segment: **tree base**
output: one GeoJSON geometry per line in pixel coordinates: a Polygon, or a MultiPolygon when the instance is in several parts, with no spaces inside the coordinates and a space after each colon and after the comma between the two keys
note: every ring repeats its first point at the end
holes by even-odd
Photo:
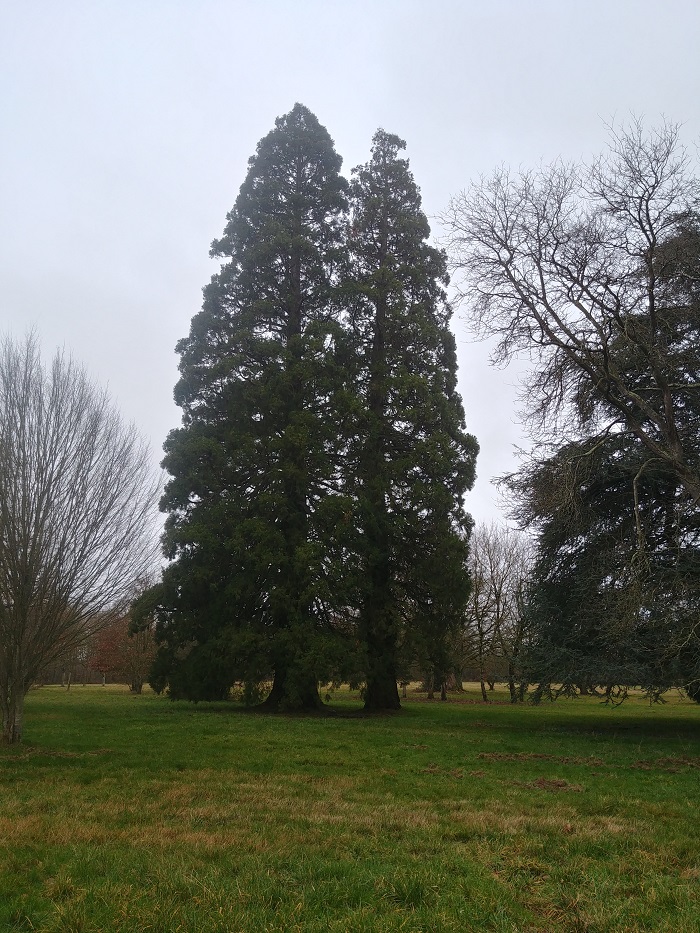
{"type": "Polygon", "coordinates": [[[315,682],[299,689],[298,685],[292,685],[288,683],[287,671],[275,674],[271,690],[266,699],[254,707],[255,711],[266,712],[284,712],[317,713],[322,711],[325,707],[315,682]]]}
{"type": "Polygon", "coordinates": [[[365,693],[365,697],[364,712],[377,712],[396,711],[401,709],[401,706],[397,684],[395,680],[389,680],[385,681],[368,682],[365,693]]]}

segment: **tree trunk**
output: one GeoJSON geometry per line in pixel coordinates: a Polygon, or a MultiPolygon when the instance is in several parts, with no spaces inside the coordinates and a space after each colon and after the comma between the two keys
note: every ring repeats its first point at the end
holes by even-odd
{"type": "Polygon", "coordinates": [[[307,681],[301,689],[297,689],[294,702],[291,705],[288,700],[285,707],[288,709],[303,712],[311,712],[323,709],[324,704],[318,690],[318,683],[315,681],[307,681]]]}
{"type": "Polygon", "coordinates": [[[397,682],[396,659],[397,650],[395,629],[392,619],[388,583],[390,575],[386,553],[387,544],[384,537],[381,533],[377,538],[382,542],[380,546],[384,551],[378,559],[370,562],[371,593],[363,610],[361,624],[366,646],[366,674],[365,711],[400,710],[400,701],[397,682]]]}
{"type": "Polygon", "coordinates": [[[485,704],[489,702],[486,689],[484,667],[483,661],[480,656],[479,661],[480,687],[481,691],[482,699],[485,704]]]}
{"type": "Polygon", "coordinates": [[[366,609],[365,635],[367,650],[367,667],[364,710],[370,712],[377,712],[401,709],[395,660],[396,644],[393,628],[387,621],[386,578],[381,576],[387,569],[385,565],[380,574],[381,586],[375,590],[375,596],[379,595],[379,604],[366,609]]]}
{"type": "Polygon", "coordinates": [[[25,694],[24,685],[9,684],[7,688],[3,688],[2,720],[2,744],[15,744],[20,742],[22,738],[23,725],[24,698],[25,694]]]}
{"type": "MultiPolygon", "coordinates": [[[[368,429],[361,457],[360,471],[365,491],[364,514],[360,517],[365,539],[366,575],[368,586],[361,614],[361,630],[367,654],[365,710],[375,712],[400,709],[396,665],[397,641],[394,598],[391,592],[392,576],[390,530],[392,525],[387,505],[390,488],[386,462],[386,438],[388,430],[388,399],[387,380],[386,323],[388,304],[388,288],[382,283],[375,292],[372,342],[370,353],[368,394],[367,399],[368,429]]],[[[387,220],[383,216],[380,220],[379,266],[383,269],[389,260],[387,220]]]]}
{"type": "Polygon", "coordinates": [[[453,691],[464,692],[463,684],[461,678],[461,670],[450,671],[448,675],[446,684],[448,689],[453,691]]]}
{"type": "Polygon", "coordinates": [[[444,679],[441,683],[441,694],[440,698],[442,702],[447,700],[447,696],[446,683],[444,679]]]}
{"type": "Polygon", "coordinates": [[[290,670],[287,666],[280,666],[275,670],[272,687],[266,699],[255,707],[258,711],[267,711],[276,712],[284,709],[301,712],[311,712],[322,709],[324,705],[319,693],[317,682],[309,680],[302,684],[289,684],[290,670]]]}
{"type": "Polygon", "coordinates": [[[515,681],[515,671],[513,663],[509,661],[508,668],[508,683],[511,703],[517,703],[518,699],[515,681]]]}
{"type": "Polygon", "coordinates": [[[372,712],[396,710],[401,708],[396,677],[388,670],[367,680],[364,710],[372,712]]]}

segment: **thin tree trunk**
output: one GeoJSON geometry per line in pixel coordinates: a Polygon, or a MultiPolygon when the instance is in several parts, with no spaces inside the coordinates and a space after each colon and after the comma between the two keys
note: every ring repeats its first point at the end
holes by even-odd
{"type": "Polygon", "coordinates": [[[515,671],[513,663],[509,661],[508,668],[508,683],[511,703],[518,703],[518,697],[515,682],[515,671]]]}
{"type": "Polygon", "coordinates": [[[483,658],[480,653],[479,662],[480,688],[483,702],[487,703],[489,702],[486,689],[484,667],[483,658]]]}
{"type": "Polygon", "coordinates": [[[7,688],[3,688],[2,721],[2,738],[3,744],[15,744],[21,741],[23,729],[24,698],[25,694],[23,685],[9,684],[7,688]]]}
{"type": "Polygon", "coordinates": [[[460,692],[465,692],[461,678],[461,670],[459,671],[453,671],[448,674],[447,681],[447,689],[460,692]]]}

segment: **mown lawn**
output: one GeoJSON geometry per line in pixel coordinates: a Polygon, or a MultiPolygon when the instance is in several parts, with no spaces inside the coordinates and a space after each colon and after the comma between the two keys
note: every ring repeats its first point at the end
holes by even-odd
{"type": "MultiPolygon", "coordinates": [[[[132,697],[125,688],[76,687],[33,690],[28,699],[25,745],[0,751],[0,931],[160,933],[231,931],[544,931],[700,931],[700,707],[677,699],[653,708],[638,698],[615,710],[584,698],[538,707],[408,699],[401,714],[384,717],[302,718],[253,714],[227,704],[188,705],[153,696],[132,697]]],[[[360,707],[356,699],[343,697],[332,703],[343,714],[360,707]]]]}

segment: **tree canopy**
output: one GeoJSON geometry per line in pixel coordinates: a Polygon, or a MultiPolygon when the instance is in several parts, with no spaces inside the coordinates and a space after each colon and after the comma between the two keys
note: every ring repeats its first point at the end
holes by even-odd
{"type": "Polygon", "coordinates": [[[162,504],[168,515],[165,540],[171,563],[163,578],[163,603],[168,612],[159,632],[162,641],[156,671],[174,695],[204,700],[226,695],[234,679],[254,684],[269,673],[275,678],[269,703],[310,706],[318,704],[317,681],[335,677],[333,599],[325,581],[334,499],[338,496],[333,447],[337,432],[333,397],[339,383],[337,363],[339,328],[338,278],[343,259],[342,230],[347,184],[339,173],[341,161],[327,132],[307,109],[297,104],[259,144],[221,239],[212,244],[212,255],[226,260],[205,290],[202,311],[194,317],[189,337],[179,342],[181,377],[174,394],[183,411],[183,426],[168,436],[164,465],[171,475],[162,504]]]}
{"type": "Polygon", "coordinates": [[[700,682],[700,645],[696,634],[700,489],[699,405],[700,190],[688,155],[679,142],[678,128],[667,124],[646,134],[640,122],[611,133],[609,151],[588,166],[554,165],[515,176],[504,170],[453,200],[447,219],[454,262],[463,274],[460,289],[476,332],[496,338],[496,359],[504,363],[523,350],[533,361],[522,402],[536,442],[531,458],[510,480],[517,518],[539,529],[539,553],[530,610],[539,625],[541,649],[534,670],[546,679],[570,682],[587,678],[610,685],[642,684],[652,691],[679,683],[693,691],[700,682]]]}
{"type": "Polygon", "coordinates": [[[273,682],[265,703],[272,708],[316,708],[320,703],[318,684],[343,679],[365,682],[370,709],[398,706],[396,683],[399,649],[407,629],[431,620],[436,634],[449,623],[466,591],[465,550],[469,527],[462,500],[474,477],[475,441],[464,432],[464,417],[456,386],[456,358],[445,295],[445,258],[427,243],[429,230],[407,162],[396,157],[404,143],[380,130],[375,137],[372,160],[357,171],[350,187],[340,174],[341,161],[325,128],[298,103],[259,144],[223,234],[211,251],[225,262],[204,291],[203,310],[193,318],[190,335],[179,343],[181,377],[174,394],[183,411],[183,425],[167,438],[164,465],[171,475],[161,506],[168,514],[164,541],[171,562],[156,590],[144,596],[139,612],[156,611],[160,644],[153,677],[155,687],[192,700],[224,697],[235,680],[245,682],[250,699],[267,679],[273,682]]]}

